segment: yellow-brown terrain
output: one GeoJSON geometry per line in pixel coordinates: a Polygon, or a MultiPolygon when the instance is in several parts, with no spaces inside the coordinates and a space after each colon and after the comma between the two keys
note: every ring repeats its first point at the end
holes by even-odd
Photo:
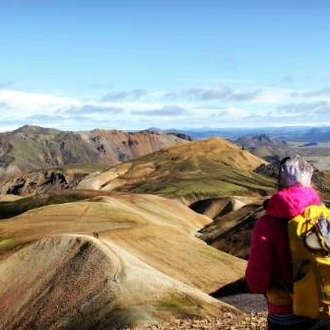
{"type": "Polygon", "coordinates": [[[204,140],[196,141],[176,146],[144,156],[134,160],[117,165],[100,173],[94,173],[81,180],[77,185],[77,189],[94,189],[108,191],[118,191],[159,194],[188,200],[187,203],[209,196],[253,195],[255,196],[266,195],[274,189],[274,182],[252,171],[266,162],[228,141],[218,138],[211,138],[204,140]]]}
{"type": "MultiPolygon", "coordinates": [[[[0,311],[0,329],[122,329],[148,323],[157,323],[178,318],[213,318],[226,311],[238,315],[241,311],[212,297],[211,293],[238,281],[243,277],[246,264],[244,256],[232,250],[226,252],[224,236],[235,238],[235,225],[245,224],[249,216],[259,209],[263,200],[275,187],[274,180],[252,171],[266,162],[223,139],[213,138],[206,140],[189,142],[140,157],[134,160],[91,173],[69,189],[57,186],[57,191],[44,194],[31,191],[28,197],[5,202],[6,196],[2,195],[0,230],[0,311]]],[[[249,231],[253,223],[250,216],[243,246],[239,247],[244,251],[249,239],[249,231]]]]}
{"type": "Polygon", "coordinates": [[[0,226],[1,239],[0,244],[1,255],[0,264],[0,308],[3,312],[0,316],[0,323],[4,329],[58,329],[100,329],[133,323],[148,322],[157,322],[179,316],[216,316],[222,308],[230,308],[206,294],[242,276],[245,265],[244,261],[209,246],[194,236],[195,232],[210,222],[209,218],[195,213],[182,204],[158,196],[116,194],[113,196],[44,207],[30,211],[11,219],[1,221],[0,226]]]}

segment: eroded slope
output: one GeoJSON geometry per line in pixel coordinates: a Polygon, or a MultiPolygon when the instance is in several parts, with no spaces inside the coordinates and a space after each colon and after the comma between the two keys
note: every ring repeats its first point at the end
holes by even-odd
{"type": "Polygon", "coordinates": [[[195,237],[195,233],[211,221],[208,217],[196,214],[187,207],[175,201],[152,195],[115,195],[106,197],[99,197],[89,200],[39,208],[10,219],[0,221],[0,298],[1,310],[5,310],[0,319],[7,329],[26,329],[33,324],[40,328],[55,329],[100,329],[110,325],[146,322],[156,322],[181,315],[216,316],[220,309],[229,308],[206,294],[241,277],[245,267],[244,261],[217,250],[195,237]]]}

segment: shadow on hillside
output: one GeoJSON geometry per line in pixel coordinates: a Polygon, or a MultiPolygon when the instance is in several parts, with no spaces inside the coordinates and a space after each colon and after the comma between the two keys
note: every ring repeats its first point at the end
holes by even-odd
{"type": "Polygon", "coordinates": [[[239,294],[247,293],[251,293],[244,278],[241,278],[237,280],[226,285],[211,293],[210,294],[212,297],[217,298],[239,294]]]}

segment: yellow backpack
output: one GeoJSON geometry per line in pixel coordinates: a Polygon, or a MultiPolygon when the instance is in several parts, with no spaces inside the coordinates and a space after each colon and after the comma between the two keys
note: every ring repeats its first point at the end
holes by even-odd
{"type": "Polygon", "coordinates": [[[289,241],[293,266],[293,310],[296,315],[305,316],[316,319],[330,319],[330,210],[324,206],[314,205],[306,208],[303,214],[297,216],[289,221],[288,226],[289,241]]]}

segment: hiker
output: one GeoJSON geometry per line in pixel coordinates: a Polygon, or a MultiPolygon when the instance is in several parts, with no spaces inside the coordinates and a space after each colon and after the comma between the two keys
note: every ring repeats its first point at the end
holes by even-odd
{"type": "Polygon", "coordinates": [[[321,204],[320,198],[315,190],[310,186],[313,172],[313,166],[300,156],[296,156],[292,158],[288,157],[283,159],[280,163],[278,182],[278,189],[264,205],[266,209],[265,215],[261,216],[257,221],[253,230],[249,257],[245,275],[246,281],[251,292],[256,293],[265,294],[267,300],[268,314],[267,322],[268,324],[268,330],[278,330],[282,329],[291,330],[305,330],[310,329],[319,321],[309,318],[298,316],[293,313],[292,297],[293,277],[293,271],[290,256],[290,250],[287,227],[288,221],[294,217],[302,213],[307,206],[321,204]]]}

